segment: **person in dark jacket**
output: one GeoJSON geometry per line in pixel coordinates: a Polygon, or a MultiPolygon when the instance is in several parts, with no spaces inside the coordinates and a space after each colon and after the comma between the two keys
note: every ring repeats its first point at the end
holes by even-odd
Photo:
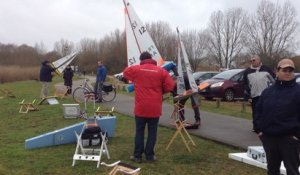
{"type": "Polygon", "coordinates": [[[49,94],[49,84],[52,80],[53,75],[54,75],[53,73],[55,70],[51,65],[49,61],[47,60],[45,61],[43,61],[42,64],[40,71],[40,79],[39,77],[41,84],[42,82],[42,87],[41,91],[40,98],[44,98],[48,96],[49,94]]]}
{"type": "MultiPolygon", "coordinates": [[[[194,100],[198,100],[199,97],[195,97],[191,96],[190,97],[181,99],[182,100],[179,100],[179,109],[180,120],[183,121],[185,120],[184,112],[185,114],[184,108],[185,104],[189,98],[191,99],[192,108],[194,112],[194,116],[195,122],[191,124],[189,123],[185,123],[188,124],[184,127],[187,129],[198,129],[201,123],[200,113],[199,106],[198,106],[196,101],[194,100]]],[[[187,74],[185,71],[183,75],[184,78],[185,90],[189,90],[191,89],[187,74]]],[[[175,83],[175,87],[173,91],[173,97],[177,96],[177,87],[175,83]]],[[[179,73],[175,73],[176,77],[178,74],[179,73]]]]}
{"type": "Polygon", "coordinates": [[[245,98],[250,99],[252,110],[252,114],[253,122],[255,119],[255,107],[258,100],[263,90],[268,87],[274,82],[275,74],[270,68],[262,64],[260,57],[256,55],[251,58],[250,63],[251,63],[250,67],[245,70],[243,75],[243,79],[245,91],[245,98]]]}
{"type": "Polygon", "coordinates": [[[277,78],[275,84],[263,91],[256,106],[256,113],[254,124],[254,128],[261,140],[266,153],[268,173],[270,175],[280,175],[280,168],[281,162],[282,160],[287,171],[287,175],[299,175],[298,169],[300,164],[299,155],[300,123],[300,85],[295,82],[294,73],[295,66],[292,60],[288,59],[283,59],[278,63],[277,70],[277,78]]]}
{"type": "Polygon", "coordinates": [[[151,54],[147,52],[143,52],[140,56],[140,65],[136,65],[125,68],[123,72],[125,78],[133,82],[135,87],[135,108],[134,106],[135,124],[136,128],[135,133],[135,141],[134,154],[131,159],[139,163],[142,161],[142,154],[145,152],[146,160],[151,161],[155,160],[154,154],[154,149],[156,142],[157,135],[157,131],[159,119],[162,113],[162,108],[163,94],[167,93],[172,91],[174,87],[174,82],[172,78],[166,70],[161,67],[157,66],[157,62],[153,60],[151,54]],[[146,124],[148,128],[148,135],[145,147],[144,145],[144,138],[145,128],[146,124]]]}
{"type": "Polygon", "coordinates": [[[64,85],[67,87],[68,91],[67,89],[67,94],[71,94],[72,92],[72,79],[74,75],[73,70],[72,70],[70,65],[68,65],[64,71],[63,77],[64,79],[64,85]]]}

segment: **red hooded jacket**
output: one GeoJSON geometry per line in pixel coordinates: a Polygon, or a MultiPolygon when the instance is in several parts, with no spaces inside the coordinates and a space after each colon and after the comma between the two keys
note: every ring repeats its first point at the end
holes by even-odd
{"type": "Polygon", "coordinates": [[[145,117],[152,118],[157,118],[161,116],[162,112],[162,104],[163,94],[172,91],[175,85],[173,79],[166,70],[160,67],[156,66],[156,61],[152,59],[146,59],[141,61],[140,65],[137,65],[125,68],[123,72],[125,78],[133,82],[135,87],[135,108],[134,110],[135,116],[145,117]]]}

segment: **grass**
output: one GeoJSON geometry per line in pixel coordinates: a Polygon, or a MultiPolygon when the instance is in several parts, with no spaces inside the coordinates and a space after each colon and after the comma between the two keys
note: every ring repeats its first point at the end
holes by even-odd
{"type": "MultiPolygon", "coordinates": [[[[38,105],[40,110],[23,114],[18,113],[19,106],[18,103],[24,98],[27,102],[39,97],[41,85],[36,81],[23,81],[13,83],[0,84],[0,88],[7,88],[14,92],[17,98],[6,98],[0,99],[0,113],[1,117],[0,128],[0,155],[1,159],[0,164],[0,174],[13,175],[30,175],[34,174],[41,175],[53,174],[58,175],[107,174],[111,169],[103,167],[96,169],[96,162],[78,161],[74,167],[71,166],[76,144],[72,144],[29,150],[24,149],[24,143],[25,139],[29,138],[82,121],[79,119],[63,119],[63,112],[61,104],[68,103],[73,103],[72,98],[67,98],[60,100],[60,105],[38,105]]],[[[120,160],[142,168],[142,175],[175,175],[179,174],[200,175],[231,175],[266,174],[265,170],[235,161],[228,158],[228,153],[245,151],[220,144],[194,136],[192,137],[196,144],[196,147],[192,147],[192,153],[188,153],[181,140],[177,138],[168,151],[165,148],[174,133],[173,129],[163,127],[159,127],[158,134],[158,140],[155,148],[158,161],[154,163],[147,163],[137,164],[130,161],[129,158],[133,151],[134,133],[134,121],[132,117],[116,113],[117,121],[115,136],[108,141],[108,148],[112,159],[108,161],[104,155],[102,161],[110,163],[120,160]]],[[[63,80],[55,78],[53,84],[57,83],[63,80]]],[[[89,108],[88,111],[93,111],[89,108]]]]}

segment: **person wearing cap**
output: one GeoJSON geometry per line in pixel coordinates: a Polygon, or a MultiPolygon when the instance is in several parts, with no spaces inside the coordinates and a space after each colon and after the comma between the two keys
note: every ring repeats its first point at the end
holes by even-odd
{"type": "Polygon", "coordinates": [[[174,87],[174,82],[172,78],[166,70],[161,67],[157,66],[157,62],[152,58],[151,54],[147,52],[143,52],[140,56],[140,65],[136,65],[125,68],[123,72],[125,78],[133,82],[135,87],[135,103],[134,107],[135,123],[136,128],[135,131],[135,143],[133,155],[131,158],[134,161],[139,163],[142,162],[142,156],[144,152],[147,161],[153,161],[156,159],[154,149],[156,142],[157,135],[157,131],[159,119],[162,113],[162,108],[163,94],[167,93],[172,91],[174,87]],[[148,135],[145,147],[144,145],[144,136],[146,124],[148,129],[148,135]]]}
{"type": "Polygon", "coordinates": [[[299,175],[299,171],[298,169],[300,164],[299,155],[300,124],[300,85],[295,82],[294,73],[295,66],[292,60],[286,58],[279,61],[276,74],[277,78],[275,84],[271,86],[263,91],[256,106],[256,114],[254,124],[254,128],[259,137],[262,142],[266,154],[268,173],[270,175],[279,175],[281,162],[282,160],[287,171],[287,175],[299,175]]]}
{"type": "MultiPolygon", "coordinates": [[[[268,67],[262,64],[260,57],[257,54],[250,59],[250,67],[245,70],[243,76],[245,98],[251,102],[252,112],[252,116],[253,122],[255,119],[255,107],[258,100],[263,90],[268,87],[273,83],[274,83],[275,73],[268,67]]],[[[251,130],[254,131],[254,129],[251,130]]]]}
{"type": "Polygon", "coordinates": [[[46,60],[42,62],[42,65],[40,70],[39,79],[42,84],[42,90],[41,88],[40,98],[44,98],[48,96],[49,94],[49,84],[52,80],[53,74],[54,76],[53,72],[56,70],[51,66],[51,63],[47,60],[46,60]]]}

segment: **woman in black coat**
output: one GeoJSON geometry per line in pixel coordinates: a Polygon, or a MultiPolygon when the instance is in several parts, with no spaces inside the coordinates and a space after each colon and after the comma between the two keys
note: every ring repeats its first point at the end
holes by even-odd
{"type": "Polygon", "coordinates": [[[64,80],[64,85],[67,86],[68,92],[67,90],[67,94],[71,94],[72,92],[72,80],[74,73],[73,75],[73,71],[70,66],[71,65],[68,65],[64,72],[63,76],[64,80]]]}

